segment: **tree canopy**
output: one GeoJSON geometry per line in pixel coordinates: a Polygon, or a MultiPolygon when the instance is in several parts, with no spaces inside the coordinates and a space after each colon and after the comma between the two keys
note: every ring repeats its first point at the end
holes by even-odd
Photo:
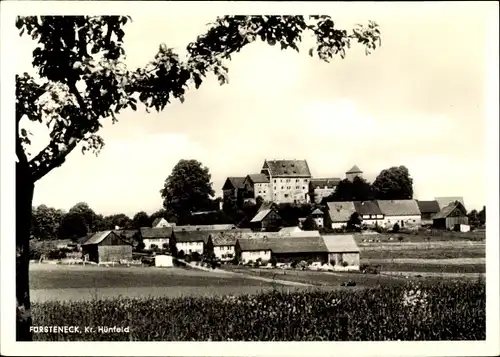
{"type": "Polygon", "coordinates": [[[161,196],[164,200],[163,204],[165,208],[169,208],[179,217],[185,217],[196,211],[201,211],[209,209],[211,205],[211,198],[214,194],[211,181],[211,176],[207,167],[203,167],[201,163],[196,160],[180,160],[175,166],[170,174],[165,181],[164,188],[160,191],[161,196]]]}
{"type": "Polygon", "coordinates": [[[372,185],[363,178],[356,176],[352,181],[348,179],[341,180],[337,186],[334,192],[330,196],[323,198],[323,203],[329,202],[356,201],[366,201],[374,199],[374,194],[372,185]]]}
{"type": "Polygon", "coordinates": [[[413,180],[410,175],[408,169],[404,166],[395,167],[395,166],[381,171],[373,183],[373,188],[377,199],[386,200],[396,200],[413,199],[413,180]]]}

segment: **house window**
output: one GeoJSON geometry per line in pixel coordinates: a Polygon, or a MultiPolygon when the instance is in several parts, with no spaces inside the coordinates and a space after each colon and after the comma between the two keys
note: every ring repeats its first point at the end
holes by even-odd
{"type": "Polygon", "coordinates": [[[259,191],[259,193],[262,193],[262,191],[259,191]]]}
{"type": "Polygon", "coordinates": [[[298,179],[296,179],[296,182],[300,182],[300,180],[298,179]]]}
{"type": "Polygon", "coordinates": [[[278,180],[274,179],[274,183],[278,182],[276,181],[278,180]]]}
{"type": "Polygon", "coordinates": [[[416,220],[413,220],[413,222],[416,222],[416,220]]]}
{"type": "Polygon", "coordinates": [[[281,186],[282,191],[284,188],[284,186],[281,186]]]}
{"type": "Polygon", "coordinates": [[[307,189],[305,188],[307,187],[303,187],[303,190],[307,189]]]}
{"type": "Polygon", "coordinates": [[[286,194],[284,196],[285,198],[289,198],[287,197],[290,195],[286,194]]]}
{"type": "Polygon", "coordinates": [[[304,183],[307,183],[307,179],[304,179],[304,183]]]}
{"type": "Polygon", "coordinates": [[[276,186],[274,186],[274,190],[276,190],[276,186]]]}

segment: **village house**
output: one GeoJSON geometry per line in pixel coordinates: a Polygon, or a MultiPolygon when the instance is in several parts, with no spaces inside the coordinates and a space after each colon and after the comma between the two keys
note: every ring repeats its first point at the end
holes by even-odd
{"type": "Polygon", "coordinates": [[[240,263],[245,264],[251,262],[256,262],[259,258],[263,263],[267,263],[271,258],[271,250],[269,245],[267,239],[248,239],[238,239],[235,246],[235,253],[237,258],[240,263]]]}
{"type": "Polygon", "coordinates": [[[323,198],[330,196],[334,193],[337,186],[341,180],[340,178],[310,178],[309,190],[311,198],[311,202],[314,202],[318,204],[322,202],[323,198]]]}
{"type": "Polygon", "coordinates": [[[417,203],[414,199],[408,200],[378,200],[376,201],[384,217],[384,227],[391,228],[397,223],[400,228],[415,229],[421,226],[421,213],[417,203]]]}
{"type": "Polygon", "coordinates": [[[223,232],[218,232],[210,234],[211,239],[213,246],[213,252],[215,256],[223,261],[228,261],[232,260],[235,256],[235,247],[237,239],[241,237],[241,231],[225,231],[223,232]]]}
{"type": "Polygon", "coordinates": [[[277,262],[288,263],[305,261],[309,264],[315,262],[327,263],[328,259],[328,252],[322,237],[314,235],[315,236],[293,237],[269,238],[267,243],[271,250],[271,256],[276,258],[277,262]]]}
{"type": "Polygon", "coordinates": [[[270,183],[269,178],[264,174],[260,173],[258,174],[253,174],[247,175],[244,181],[244,188],[246,193],[245,198],[252,198],[256,199],[260,197],[265,201],[272,201],[271,189],[269,183],[270,183]]]}
{"type": "Polygon", "coordinates": [[[351,217],[356,211],[354,203],[355,202],[350,201],[346,202],[327,202],[327,214],[325,218],[329,226],[333,229],[340,229],[346,227],[351,217]]]}
{"type": "Polygon", "coordinates": [[[173,231],[172,227],[155,228],[145,227],[140,227],[140,233],[144,246],[144,250],[163,249],[169,249],[170,237],[171,239],[173,231]]]}
{"type": "Polygon", "coordinates": [[[132,260],[132,245],[125,241],[111,230],[98,232],[90,236],[86,241],[82,243],[82,253],[85,260],[91,261],[97,263],[119,262],[123,260],[130,261],[132,260]]]}
{"type": "Polygon", "coordinates": [[[311,214],[311,216],[313,220],[318,228],[323,228],[324,226],[324,213],[318,208],[316,208],[311,214]]]}
{"type": "Polygon", "coordinates": [[[271,192],[272,201],[278,203],[305,203],[309,201],[309,183],[311,178],[311,174],[306,160],[265,160],[261,171],[269,180],[269,185],[271,192]]]}
{"type": "Polygon", "coordinates": [[[352,168],[345,173],[347,179],[352,182],[352,180],[353,182],[355,177],[359,177],[362,178],[363,176],[363,171],[360,170],[357,165],[354,165],[352,168]]]}
{"type": "Polygon", "coordinates": [[[223,194],[223,201],[225,202],[233,200],[237,200],[244,192],[244,185],[245,177],[228,177],[225,182],[222,188],[223,194]]]}
{"type": "Polygon", "coordinates": [[[354,203],[355,209],[359,216],[362,222],[362,225],[365,225],[369,227],[383,226],[384,222],[384,215],[378,206],[376,201],[355,201],[354,203]]]}
{"type": "Polygon", "coordinates": [[[155,218],[152,224],[152,228],[161,228],[170,227],[172,226],[166,219],[162,217],[157,217],[159,218],[155,218]]]}
{"type": "Polygon", "coordinates": [[[435,201],[423,201],[417,200],[417,202],[419,209],[421,213],[421,221],[422,225],[432,225],[434,216],[441,210],[438,201],[434,200],[435,201]]]}
{"type": "Polygon", "coordinates": [[[189,255],[195,252],[201,255],[208,255],[213,253],[213,246],[211,236],[214,232],[206,231],[174,231],[172,238],[175,243],[176,249],[178,254],[182,251],[185,255],[189,255]]]}
{"type": "Polygon", "coordinates": [[[335,266],[338,270],[359,270],[360,260],[360,250],[356,243],[353,235],[323,235],[322,237],[328,252],[328,263],[335,266]]]}
{"type": "Polygon", "coordinates": [[[468,219],[467,212],[463,204],[459,201],[455,201],[450,203],[434,216],[433,221],[433,228],[452,230],[460,227],[460,225],[468,225],[468,219]]]}

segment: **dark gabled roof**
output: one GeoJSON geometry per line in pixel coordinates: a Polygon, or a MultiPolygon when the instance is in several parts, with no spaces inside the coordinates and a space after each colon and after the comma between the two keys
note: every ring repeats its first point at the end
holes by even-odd
{"type": "Polygon", "coordinates": [[[244,187],[244,185],[245,177],[228,177],[225,182],[222,188],[223,190],[226,189],[240,189],[244,187]]]}
{"type": "Polygon", "coordinates": [[[321,236],[311,236],[309,237],[287,237],[271,238],[249,239],[238,239],[239,248],[243,251],[261,251],[270,250],[274,253],[299,253],[322,252],[327,252],[327,248],[321,236]]]}
{"type": "Polygon", "coordinates": [[[383,214],[378,205],[376,201],[355,201],[354,204],[356,212],[360,215],[381,215],[383,214]]]}
{"type": "Polygon", "coordinates": [[[128,240],[132,239],[132,238],[140,231],[136,229],[128,230],[122,229],[124,230],[114,230],[115,233],[119,236],[124,238],[128,240]]]}
{"type": "Polygon", "coordinates": [[[327,202],[328,211],[330,218],[332,222],[348,222],[352,215],[352,214],[356,212],[354,202],[350,201],[344,202],[327,202]]]}
{"type": "Polygon", "coordinates": [[[387,216],[398,216],[417,215],[421,215],[417,202],[414,200],[409,199],[407,200],[377,200],[377,203],[382,213],[387,216]]]}
{"type": "Polygon", "coordinates": [[[299,177],[310,178],[311,174],[306,160],[265,160],[262,170],[268,169],[271,176],[274,177],[299,177]]]}
{"type": "Polygon", "coordinates": [[[252,219],[250,222],[253,223],[260,222],[265,219],[266,216],[272,212],[272,210],[270,209],[263,209],[265,210],[260,210],[252,219]]]}
{"type": "Polygon", "coordinates": [[[235,232],[231,231],[226,231],[228,232],[217,232],[210,234],[212,241],[214,246],[220,246],[235,245],[236,242],[238,238],[241,238],[242,234],[243,233],[239,231],[235,232]]]}
{"type": "Polygon", "coordinates": [[[172,235],[173,230],[172,227],[153,228],[149,227],[141,227],[140,229],[140,233],[143,239],[144,238],[150,239],[159,238],[170,238],[172,235]]]}
{"type": "Polygon", "coordinates": [[[430,214],[437,213],[441,210],[440,209],[438,202],[435,200],[431,201],[417,201],[420,211],[423,214],[430,214]]]}
{"type": "Polygon", "coordinates": [[[258,174],[250,174],[247,176],[247,180],[248,180],[255,184],[256,183],[269,183],[269,179],[268,178],[265,174],[260,173],[258,174]]]}
{"type": "Polygon", "coordinates": [[[341,180],[340,178],[312,178],[310,181],[310,186],[313,188],[317,188],[321,189],[325,187],[330,188],[334,188],[338,185],[341,180]]]}
{"type": "Polygon", "coordinates": [[[211,232],[209,231],[178,231],[174,232],[175,240],[177,242],[202,242],[206,244],[210,238],[211,232]]]}
{"type": "Polygon", "coordinates": [[[94,235],[94,233],[90,233],[86,235],[77,239],[77,244],[82,245],[87,241],[94,235]]]}
{"type": "MultiPolygon", "coordinates": [[[[461,202],[457,201],[454,202],[450,203],[449,205],[445,207],[432,218],[435,219],[440,219],[448,217],[456,208],[460,208],[465,213],[465,208],[461,202]]],[[[464,213],[464,217],[466,214],[464,213]]]]}
{"type": "Polygon", "coordinates": [[[350,170],[346,172],[346,174],[361,173],[363,173],[363,171],[361,171],[357,165],[354,165],[350,170]]]}

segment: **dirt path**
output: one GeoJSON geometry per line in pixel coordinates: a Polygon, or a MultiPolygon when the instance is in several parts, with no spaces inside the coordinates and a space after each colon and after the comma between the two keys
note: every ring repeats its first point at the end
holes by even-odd
{"type": "Polygon", "coordinates": [[[448,258],[444,259],[406,258],[391,258],[373,259],[365,259],[364,261],[370,264],[386,263],[409,264],[419,264],[426,265],[424,264],[449,265],[477,265],[486,264],[485,258],[448,258]]]}

